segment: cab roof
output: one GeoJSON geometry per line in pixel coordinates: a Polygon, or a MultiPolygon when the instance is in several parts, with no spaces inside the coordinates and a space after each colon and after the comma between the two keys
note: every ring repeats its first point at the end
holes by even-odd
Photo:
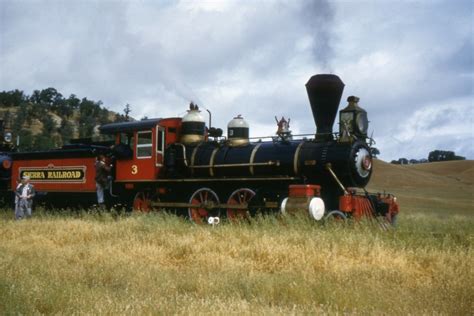
{"type": "Polygon", "coordinates": [[[156,126],[162,119],[160,118],[155,118],[153,119],[148,119],[137,121],[133,121],[113,123],[103,125],[99,127],[99,131],[103,134],[114,134],[120,132],[131,132],[135,131],[148,130],[156,126]]]}

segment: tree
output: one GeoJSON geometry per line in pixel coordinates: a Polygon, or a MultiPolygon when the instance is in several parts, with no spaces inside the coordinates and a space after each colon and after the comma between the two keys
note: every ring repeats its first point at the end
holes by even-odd
{"type": "Polygon", "coordinates": [[[129,121],[129,113],[132,111],[129,104],[127,103],[124,109],[125,119],[127,121],[129,121]]]}
{"type": "Polygon", "coordinates": [[[404,165],[408,164],[408,159],[404,158],[401,158],[397,161],[399,161],[399,164],[404,165]]]}
{"type": "Polygon", "coordinates": [[[98,120],[99,124],[105,124],[110,123],[109,116],[109,111],[107,109],[103,108],[104,109],[100,109],[99,114],[98,120]]]}
{"type": "Polygon", "coordinates": [[[21,104],[26,101],[27,97],[25,96],[23,91],[16,89],[12,91],[4,91],[0,92],[0,105],[6,107],[17,107],[21,104]]]}
{"type": "Polygon", "coordinates": [[[34,139],[34,149],[39,150],[47,150],[56,147],[55,145],[54,138],[49,135],[43,133],[36,135],[36,137],[34,139]]]}
{"type": "Polygon", "coordinates": [[[40,103],[35,103],[28,106],[28,115],[27,120],[29,124],[31,124],[31,120],[34,118],[41,120],[48,114],[50,110],[46,104],[40,103]]]}
{"type": "Polygon", "coordinates": [[[46,89],[43,89],[39,94],[39,100],[40,102],[49,106],[53,105],[53,103],[58,102],[62,99],[62,95],[54,88],[50,87],[46,89]]]}
{"type": "Polygon", "coordinates": [[[47,136],[55,132],[56,132],[56,124],[54,120],[52,118],[50,114],[46,114],[42,119],[43,127],[42,135],[43,133],[46,137],[47,136]]]}
{"type": "Polygon", "coordinates": [[[3,118],[4,126],[9,126],[10,128],[12,124],[11,119],[12,121],[12,116],[10,111],[8,109],[4,114],[3,118]]]}
{"type": "Polygon", "coordinates": [[[25,122],[29,119],[28,111],[28,107],[24,102],[19,108],[13,121],[12,128],[14,134],[19,135],[21,130],[23,129],[23,126],[25,122]]]}
{"type": "Polygon", "coordinates": [[[130,119],[128,115],[131,111],[130,107],[127,103],[127,118],[122,114],[115,114],[115,116],[111,116],[111,112],[102,106],[102,102],[90,100],[86,98],[79,99],[76,95],[72,94],[66,99],[54,88],[50,87],[42,90],[34,90],[30,96],[23,93],[23,91],[17,90],[0,92],[0,105],[5,107],[18,106],[18,110],[14,112],[8,111],[5,112],[4,122],[10,126],[14,135],[19,135],[21,139],[19,149],[24,150],[47,149],[60,144],[66,143],[72,138],[76,136],[87,138],[95,136],[97,124],[105,124],[115,121],[124,121],[130,119]],[[33,136],[29,126],[36,119],[42,122],[43,128],[39,135],[33,136]],[[57,114],[61,119],[61,125],[58,127],[52,113],[57,114]],[[71,122],[71,118],[78,119],[74,122],[71,122]]]}
{"type": "Polygon", "coordinates": [[[452,151],[435,150],[431,152],[430,151],[428,158],[428,162],[442,161],[461,160],[465,160],[465,157],[454,155],[456,154],[452,151]]]}
{"type": "Polygon", "coordinates": [[[19,145],[18,150],[21,151],[29,151],[35,149],[34,142],[34,138],[32,135],[31,131],[26,129],[22,129],[15,135],[18,135],[19,139],[19,145]]]}
{"type": "Polygon", "coordinates": [[[96,124],[95,119],[94,117],[88,116],[89,117],[82,118],[79,127],[79,137],[81,138],[85,138],[92,137],[94,133],[94,129],[96,124]]]}
{"type": "Polygon", "coordinates": [[[29,101],[33,103],[39,103],[41,102],[40,91],[38,90],[34,90],[32,95],[30,96],[29,101]]]}
{"type": "Polygon", "coordinates": [[[64,118],[69,118],[73,115],[74,111],[73,107],[71,106],[66,102],[64,102],[64,103],[57,106],[56,109],[56,113],[60,116],[64,118]]]}
{"type": "Polygon", "coordinates": [[[68,105],[74,109],[78,109],[81,101],[77,98],[75,94],[71,94],[67,100],[66,101],[68,105]]]}
{"type": "Polygon", "coordinates": [[[127,121],[125,117],[125,115],[116,113],[113,122],[123,122],[127,121]]]}
{"type": "Polygon", "coordinates": [[[80,113],[81,117],[86,117],[93,116],[94,114],[96,105],[95,104],[93,101],[86,99],[88,98],[83,98],[80,103],[79,108],[80,113]]]}
{"type": "Polygon", "coordinates": [[[65,144],[69,142],[73,137],[74,139],[74,128],[73,124],[69,121],[67,120],[63,120],[61,124],[60,131],[60,132],[62,139],[62,143],[65,144]]]}
{"type": "Polygon", "coordinates": [[[33,140],[34,145],[34,149],[39,150],[46,150],[51,149],[57,147],[58,139],[57,131],[57,127],[55,122],[49,113],[46,113],[40,118],[43,124],[43,127],[41,133],[35,136],[33,140]]]}

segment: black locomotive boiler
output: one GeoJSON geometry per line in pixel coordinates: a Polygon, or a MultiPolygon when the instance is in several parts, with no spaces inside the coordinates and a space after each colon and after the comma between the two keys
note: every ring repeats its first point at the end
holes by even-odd
{"type": "MultiPolygon", "coordinates": [[[[326,205],[332,209],[337,209],[339,195],[343,193],[340,184],[345,187],[364,187],[369,181],[372,170],[372,159],[367,141],[367,130],[368,124],[366,112],[358,106],[356,97],[349,97],[349,106],[340,113],[341,132],[333,134],[332,130],[344,86],[341,80],[336,75],[316,75],[311,78],[306,86],[317,130],[312,139],[295,139],[289,134],[281,133],[269,141],[250,142],[248,124],[240,117],[233,118],[228,127],[228,138],[224,141],[205,141],[171,144],[165,156],[166,176],[172,179],[206,179],[219,197],[231,193],[226,191],[242,190],[255,193],[254,204],[263,205],[257,201],[272,201],[279,205],[282,199],[288,195],[288,185],[293,184],[316,184],[321,186],[321,192],[326,205]]],[[[193,133],[205,134],[202,129],[193,133]]]]}

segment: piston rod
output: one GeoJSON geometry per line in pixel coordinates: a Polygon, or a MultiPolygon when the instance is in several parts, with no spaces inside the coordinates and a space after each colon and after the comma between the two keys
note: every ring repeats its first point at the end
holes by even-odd
{"type": "Polygon", "coordinates": [[[344,186],[338,178],[337,176],[332,169],[331,163],[328,163],[324,166],[326,166],[326,168],[332,176],[336,182],[344,192],[346,194],[348,194],[348,192],[344,186]]]}

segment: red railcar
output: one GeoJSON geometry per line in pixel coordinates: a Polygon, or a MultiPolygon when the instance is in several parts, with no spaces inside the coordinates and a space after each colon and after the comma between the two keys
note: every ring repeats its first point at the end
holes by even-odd
{"type": "MultiPolygon", "coordinates": [[[[36,191],[41,195],[51,194],[58,204],[68,205],[67,200],[75,196],[79,196],[79,200],[84,200],[84,196],[89,200],[93,200],[96,192],[95,175],[95,164],[97,155],[102,154],[106,154],[110,152],[108,146],[92,145],[69,145],[60,149],[40,152],[20,152],[12,154],[12,163],[11,188],[15,188],[22,177],[27,176],[31,179],[31,183],[35,185],[36,191]]],[[[72,207],[75,203],[70,203],[72,207]]]]}

